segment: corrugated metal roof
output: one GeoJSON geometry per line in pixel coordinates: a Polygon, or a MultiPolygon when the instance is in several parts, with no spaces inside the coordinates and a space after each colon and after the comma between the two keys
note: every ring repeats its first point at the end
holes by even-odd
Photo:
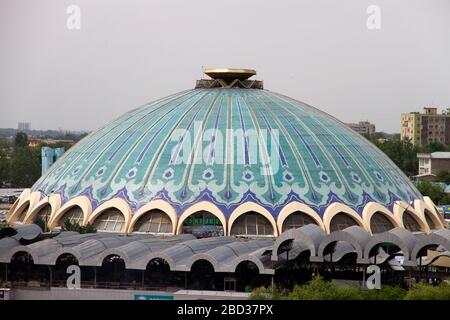
{"type": "Polygon", "coordinates": [[[239,264],[244,261],[252,261],[258,268],[260,273],[273,275],[275,266],[286,259],[285,250],[289,250],[289,260],[294,259],[304,251],[310,251],[310,261],[322,262],[327,261],[337,262],[349,253],[357,253],[359,263],[372,263],[375,256],[377,263],[389,262],[395,255],[404,254],[404,266],[416,266],[420,249],[431,246],[439,246],[441,251],[450,251],[450,230],[444,229],[436,230],[429,234],[411,232],[402,228],[395,228],[383,233],[371,235],[359,227],[354,226],[327,235],[318,226],[310,225],[286,231],[275,241],[269,238],[249,239],[234,237],[218,237],[197,239],[192,235],[186,234],[175,236],[160,237],[144,234],[121,235],[114,233],[104,233],[82,234],[64,231],[51,238],[43,239],[40,233],[36,234],[37,230],[35,225],[24,225],[17,228],[17,235],[0,238],[0,263],[9,263],[15,253],[22,251],[28,252],[32,257],[35,264],[46,265],[55,265],[58,258],[64,254],[72,254],[81,266],[101,266],[105,258],[111,255],[121,256],[127,269],[145,270],[150,261],[157,258],[164,259],[172,271],[190,271],[194,263],[200,260],[210,261],[216,272],[234,272],[239,264]],[[383,243],[393,243],[398,249],[388,254],[379,247],[383,243]],[[34,239],[32,243],[24,245],[19,241],[24,235],[34,239]],[[291,245],[280,251],[281,246],[290,241],[291,245]]]}

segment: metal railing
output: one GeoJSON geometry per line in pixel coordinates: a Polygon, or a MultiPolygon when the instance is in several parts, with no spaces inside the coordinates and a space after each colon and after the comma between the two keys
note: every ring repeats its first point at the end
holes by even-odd
{"type": "MultiPolygon", "coordinates": [[[[181,289],[185,289],[183,287],[167,286],[161,286],[143,285],[136,283],[108,282],[82,281],[80,284],[81,288],[90,289],[108,289],[131,290],[153,291],[157,291],[174,292],[181,289]]],[[[54,280],[50,283],[49,281],[0,281],[0,287],[7,288],[23,288],[41,290],[50,290],[50,288],[64,288],[68,286],[65,280],[54,280]]]]}

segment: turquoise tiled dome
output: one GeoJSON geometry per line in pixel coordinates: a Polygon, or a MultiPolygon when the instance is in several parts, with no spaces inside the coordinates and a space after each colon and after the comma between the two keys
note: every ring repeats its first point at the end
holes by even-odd
{"type": "Polygon", "coordinates": [[[33,191],[41,190],[60,194],[63,204],[76,196],[85,195],[90,199],[93,209],[112,198],[123,198],[134,212],[151,200],[163,199],[170,203],[179,214],[192,204],[203,200],[213,202],[228,217],[235,208],[246,201],[258,203],[276,216],[283,207],[294,200],[307,204],[320,215],[333,202],[344,203],[361,214],[364,206],[372,200],[392,210],[395,201],[402,200],[408,203],[422,197],[406,176],[376,147],[333,117],[306,104],[267,90],[235,88],[200,88],[182,92],[145,105],[129,112],[92,133],[66,152],[33,187],[33,191]],[[271,159],[272,175],[267,173],[256,158],[271,159]],[[257,137],[255,145],[249,137],[251,131],[257,137]],[[232,130],[243,132],[241,136],[232,130]],[[186,149],[186,145],[194,147],[186,149]]]}

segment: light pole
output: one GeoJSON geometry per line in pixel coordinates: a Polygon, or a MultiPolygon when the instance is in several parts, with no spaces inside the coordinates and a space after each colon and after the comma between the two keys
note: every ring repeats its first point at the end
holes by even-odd
{"type": "MultiPolygon", "coordinates": [[[[47,204],[50,205],[49,199],[52,194],[53,194],[54,190],[52,189],[50,192],[50,194],[48,194],[44,191],[40,189],[37,190],[44,194],[47,198],[47,204]]],[[[45,215],[45,219],[44,232],[45,233],[47,232],[48,224],[51,213],[51,211],[50,210],[50,215],[45,215]]]]}

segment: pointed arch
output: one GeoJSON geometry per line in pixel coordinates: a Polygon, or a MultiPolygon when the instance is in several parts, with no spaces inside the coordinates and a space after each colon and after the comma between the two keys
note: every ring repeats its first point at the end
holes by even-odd
{"type": "Polygon", "coordinates": [[[320,228],[325,229],[323,222],[319,215],[310,207],[308,205],[295,201],[290,203],[283,207],[283,208],[278,215],[277,220],[277,225],[279,234],[283,233],[283,225],[286,219],[292,214],[296,212],[300,212],[307,215],[313,219],[320,228]]]}
{"type": "Polygon", "coordinates": [[[138,220],[144,215],[150,211],[155,209],[160,210],[169,216],[172,223],[172,234],[175,234],[177,229],[177,220],[176,210],[166,201],[161,199],[157,199],[150,202],[140,208],[137,212],[133,214],[130,224],[128,228],[128,233],[132,233],[135,225],[138,220]]]}
{"type": "Polygon", "coordinates": [[[278,236],[278,230],[276,222],[274,218],[267,209],[258,204],[251,202],[245,202],[236,208],[232,213],[229,218],[228,225],[228,235],[231,235],[232,226],[237,219],[241,216],[247,213],[251,212],[255,212],[261,215],[267,219],[272,226],[273,230],[273,236],[278,236]]]}
{"type": "Polygon", "coordinates": [[[365,205],[365,206],[363,210],[362,216],[365,226],[367,226],[367,231],[372,234],[373,234],[371,222],[372,217],[376,214],[380,214],[391,222],[393,226],[393,228],[401,226],[397,220],[394,216],[392,212],[382,205],[378,203],[374,202],[370,202],[365,205]]]}
{"type": "Polygon", "coordinates": [[[29,188],[25,189],[24,189],[18,197],[12,207],[8,210],[7,215],[7,220],[9,221],[13,216],[16,212],[19,207],[27,200],[28,200],[31,194],[31,189],[29,188]]]}
{"type": "Polygon", "coordinates": [[[57,226],[60,220],[64,215],[66,213],[71,209],[77,206],[83,211],[83,220],[82,225],[87,224],[89,217],[92,212],[92,207],[91,202],[88,197],[84,196],[78,196],[67,202],[55,213],[50,220],[49,224],[49,228],[53,228],[57,226]]]}
{"type": "Polygon", "coordinates": [[[28,205],[28,207],[24,220],[32,208],[40,201],[41,197],[41,196],[40,192],[31,192],[31,189],[25,189],[19,197],[20,200],[14,211],[15,212],[11,212],[8,220],[9,223],[16,222],[23,209],[28,205]]]}
{"type": "Polygon", "coordinates": [[[405,213],[406,214],[410,215],[417,223],[418,224],[421,231],[426,233],[430,233],[430,230],[428,226],[421,217],[415,209],[410,205],[403,201],[396,201],[393,208],[394,215],[402,228],[406,229],[406,227],[403,221],[405,213]]]}
{"type": "Polygon", "coordinates": [[[115,198],[105,202],[94,210],[94,211],[88,219],[88,223],[93,223],[102,213],[108,209],[114,209],[114,208],[118,210],[122,213],[124,217],[125,224],[120,232],[127,232],[131,219],[132,212],[128,204],[125,200],[119,198],[115,198]]]}
{"type": "Polygon", "coordinates": [[[422,200],[418,199],[417,198],[414,202],[414,208],[418,214],[419,214],[423,221],[425,221],[431,231],[433,229],[440,229],[444,228],[444,225],[437,212],[433,205],[431,206],[426,202],[422,200]],[[430,226],[427,220],[427,216],[431,220],[434,225],[434,228],[430,226]]]}
{"type": "Polygon", "coordinates": [[[442,227],[442,228],[446,228],[446,227],[448,224],[443,215],[439,214],[439,213],[436,206],[433,202],[430,197],[426,196],[424,196],[423,199],[424,202],[430,210],[431,212],[435,212],[436,215],[439,219],[441,223],[442,227]],[[432,209],[434,210],[431,210],[432,209]]]}
{"type": "Polygon", "coordinates": [[[363,220],[359,214],[354,210],[348,206],[341,203],[335,202],[328,206],[324,213],[323,217],[323,221],[327,234],[331,234],[331,224],[333,217],[339,214],[344,214],[348,216],[354,220],[359,226],[365,228],[366,230],[370,230],[365,224],[363,220]]]}
{"type": "Polygon", "coordinates": [[[51,209],[50,211],[50,215],[49,222],[59,209],[61,204],[61,198],[59,194],[54,194],[49,197],[45,197],[40,200],[26,216],[24,220],[24,223],[33,223],[33,220],[38,213],[43,208],[47,205],[49,205],[51,209]]]}
{"type": "Polygon", "coordinates": [[[221,210],[215,205],[214,204],[207,201],[202,201],[200,202],[195,204],[186,209],[180,217],[178,221],[177,231],[176,234],[181,234],[182,232],[183,222],[191,215],[197,212],[202,211],[206,211],[212,214],[218,218],[221,221],[224,232],[225,233],[227,229],[227,222],[225,217],[221,210]]]}
{"type": "Polygon", "coordinates": [[[18,205],[16,206],[15,210],[10,216],[8,219],[8,223],[12,223],[17,222],[23,223],[23,221],[27,215],[30,210],[30,202],[29,200],[25,200],[18,205]],[[23,216],[23,219],[20,218],[23,216]]]}

